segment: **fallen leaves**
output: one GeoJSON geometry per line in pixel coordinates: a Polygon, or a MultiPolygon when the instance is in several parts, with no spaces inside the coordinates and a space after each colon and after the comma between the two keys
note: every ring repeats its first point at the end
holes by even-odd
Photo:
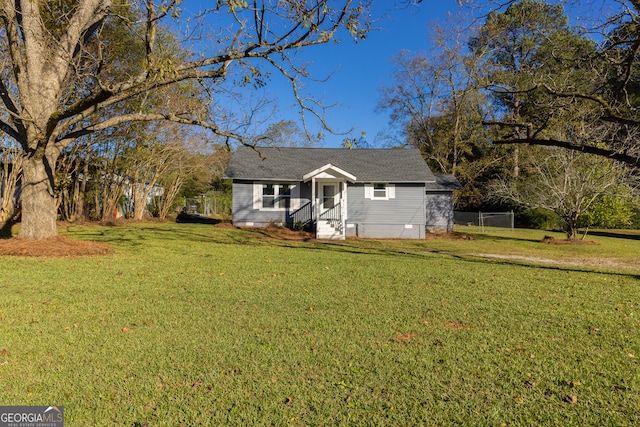
{"type": "Polygon", "coordinates": [[[417,334],[415,333],[405,333],[407,334],[400,333],[393,338],[393,341],[397,344],[403,345],[407,345],[411,343],[417,336],[417,334]]]}
{"type": "Polygon", "coordinates": [[[453,321],[449,321],[444,323],[444,326],[451,329],[460,330],[467,329],[469,328],[461,323],[453,321]]]}
{"type": "Polygon", "coordinates": [[[105,243],[87,241],[75,240],[63,235],[59,235],[51,238],[36,241],[18,238],[5,239],[0,241],[0,255],[21,256],[48,257],[82,256],[91,255],[105,255],[110,254],[114,251],[111,246],[105,243]]]}

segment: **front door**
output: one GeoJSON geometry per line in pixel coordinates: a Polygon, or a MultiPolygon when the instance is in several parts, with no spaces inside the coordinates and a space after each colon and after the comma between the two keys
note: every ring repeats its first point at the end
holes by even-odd
{"type": "Polygon", "coordinates": [[[322,217],[328,215],[330,211],[336,207],[339,203],[337,187],[339,185],[336,183],[320,183],[320,189],[319,193],[320,203],[320,216],[322,217]]]}
{"type": "Polygon", "coordinates": [[[344,232],[341,203],[341,184],[337,182],[318,182],[318,197],[317,201],[318,205],[318,218],[316,223],[317,229],[317,237],[324,239],[344,239],[344,232]]]}

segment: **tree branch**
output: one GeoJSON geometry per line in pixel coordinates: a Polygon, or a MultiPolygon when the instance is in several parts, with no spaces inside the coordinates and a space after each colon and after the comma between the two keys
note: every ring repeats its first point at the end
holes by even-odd
{"type": "Polygon", "coordinates": [[[579,144],[568,141],[552,139],[520,138],[514,139],[497,140],[492,143],[497,145],[506,144],[525,144],[545,146],[553,146],[596,155],[606,157],[626,164],[635,167],[640,166],[640,156],[617,151],[612,149],[596,147],[595,146],[579,144]]]}
{"type": "Polygon", "coordinates": [[[18,132],[12,127],[4,121],[0,120],[0,130],[4,132],[8,135],[14,139],[19,142],[20,140],[20,136],[18,132]]]}
{"type": "Polygon", "coordinates": [[[547,92],[552,95],[562,98],[578,98],[594,102],[601,106],[604,110],[607,113],[601,117],[602,120],[614,123],[623,124],[634,126],[640,126],[640,120],[622,116],[603,98],[599,96],[577,92],[560,92],[553,89],[547,85],[544,86],[547,92]]]}
{"type": "Polygon", "coordinates": [[[63,148],[77,138],[88,135],[97,131],[104,130],[124,123],[150,121],[159,121],[163,120],[181,124],[197,126],[208,129],[217,135],[234,139],[243,144],[245,138],[234,133],[220,130],[217,125],[201,120],[181,117],[171,113],[150,113],[146,114],[142,113],[132,113],[109,118],[98,123],[93,124],[67,134],[63,137],[56,141],[56,145],[63,148]]]}

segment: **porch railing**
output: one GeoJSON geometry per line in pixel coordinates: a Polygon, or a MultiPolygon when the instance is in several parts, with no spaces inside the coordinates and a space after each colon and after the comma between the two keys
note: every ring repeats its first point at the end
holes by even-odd
{"type": "Polygon", "coordinates": [[[336,227],[340,226],[342,221],[341,208],[341,204],[337,203],[331,208],[319,214],[319,221],[325,221],[329,223],[333,226],[336,227]]]}
{"type": "Polygon", "coordinates": [[[296,226],[296,224],[300,224],[304,227],[309,227],[312,223],[312,204],[313,203],[309,202],[289,214],[290,222],[292,226],[296,226]]]}
{"type": "MultiPolygon", "coordinates": [[[[312,203],[309,202],[298,209],[290,213],[287,221],[290,225],[295,227],[297,224],[301,224],[304,228],[312,226],[313,222],[313,208],[312,203]]],[[[342,229],[342,208],[339,202],[335,206],[319,214],[318,220],[328,224],[337,229],[342,229]]]]}

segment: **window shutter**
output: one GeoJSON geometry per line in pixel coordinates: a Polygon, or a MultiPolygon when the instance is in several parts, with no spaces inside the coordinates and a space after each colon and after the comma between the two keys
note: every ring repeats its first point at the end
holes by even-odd
{"type": "Polygon", "coordinates": [[[253,187],[253,209],[258,210],[262,209],[262,183],[258,182],[254,182],[253,187]]]}
{"type": "Polygon", "coordinates": [[[300,207],[300,185],[298,184],[294,184],[291,188],[291,198],[290,202],[291,210],[298,210],[300,207]]]}
{"type": "Polygon", "coordinates": [[[367,183],[369,184],[364,184],[364,195],[365,199],[372,199],[373,197],[373,184],[371,183],[367,183]]]}
{"type": "Polygon", "coordinates": [[[388,199],[393,199],[396,197],[395,194],[395,185],[393,184],[387,184],[387,195],[388,199]]]}

